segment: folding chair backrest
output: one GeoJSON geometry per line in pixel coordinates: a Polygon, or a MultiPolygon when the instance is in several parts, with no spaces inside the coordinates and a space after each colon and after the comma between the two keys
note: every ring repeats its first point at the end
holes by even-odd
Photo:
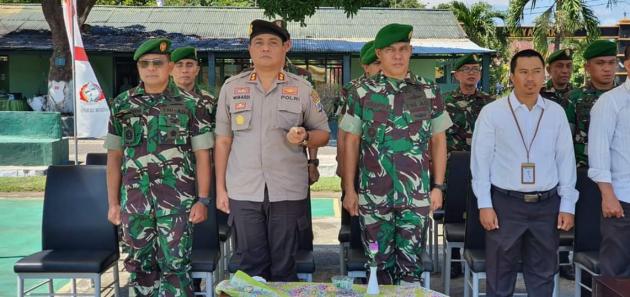
{"type": "MultiPolygon", "coordinates": [[[[482,226],[479,220],[479,210],[477,206],[477,201],[475,196],[471,194],[468,198],[466,204],[466,211],[467,217],[465,221],[465,230],[464,249],[485,249],[485,231],[482,226]]],[[[467,187],[471,187],[470,185],[467,187]]]]}
{"type": "Polygon", "coordinates": [[[466,207],[466,201],[471,178],[470,167],[470,152],[462,151],[456,151],[451,153],[447,162],[447,174],[446,178],[447,188],[445,195],[444,208],[444,219],[445,223],[464,223],[464,214],[466,207]]]}
{"type": "Polygon", "coordinates": [[[587,168],[579,168],[577,172],[577,180],[576,187],[580,194],[576,205],[575,214],[574,252],[595,251],[599,250],[601,238],[600,230],[601,208],[601,194],[596,183],[589,178],[587,172],[587,168]]]}
{"type": "Polygon", "coordinates": [[[107,163],[107,153],[88,153],[86,156],[86,165],[106,165],[107,163]]]}
{"type": "Polygon", "coordinates": [[[105,166],[95,165],[84,165],[80,166],[49,166],[47,173],[43,213],[42,242],[43,249],[64,249],[68,250],[83,249],[109,250],[118,251],[118,235],[116,227],[109,222],[107,217],[108,209],[106,179],[106,171],[105,166]]]}
{"type": "Polygon", "coordinates": [[[208,218],[204,222],[194,225],[193,236],[193,248],[208,249],[219,249],[219,240],[217,218],[218,217],[216,208],[216,204],[213,200],[208,207],[208,218]]]}

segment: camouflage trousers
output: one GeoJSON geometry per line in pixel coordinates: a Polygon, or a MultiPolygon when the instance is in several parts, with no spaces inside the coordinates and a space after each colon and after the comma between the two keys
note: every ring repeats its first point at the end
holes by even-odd
{"type": "Polygon", "coordinates": [[[123,212],[122,217],[123,237],[127,246],[128,256],[124,261],[126,270],[130,273],[129,283],[134,289],[136,296],[166,297],[185,296],[193,296],[191,274],[190,276],[191,262],[192,236],[193,225],[188,221],[188,213],[167,215],[157,217],[153,214],[131,214],[123,212]]]}
{"type": "Polygon", "coordinates": [[[377,265],[377,275],[379,284],[398,284],[402,281],[412,283],[420,283],[423,270],[421,256],[425,249],[425,236],[426,232],[428,207],[419,207],[412,205],[416,203],[399,203],[402,199],[398,199],[396,192],[385,196],[377,196],[363,193],[359,195],[359,205],[360,221],[362,232],[362,240],[367,255],[370,242],[378,242],[379,250],[375,258],[377,265]]]}

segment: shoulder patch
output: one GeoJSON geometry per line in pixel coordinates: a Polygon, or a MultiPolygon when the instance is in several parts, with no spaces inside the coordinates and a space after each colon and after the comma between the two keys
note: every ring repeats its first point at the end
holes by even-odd
{"type": "Polygon", "coordinates": [[[238,79],[246,77],[248,77],[252,71],[252,70],[248,71],[245,71],[238,74],[234,75],[230,77],[224,82],[224,86],[229,83],[230,83],[235,80],[238,79]]]}
{"type": "Polygon", "coordinates": [[[323,111],[323,106],[321,102],[321,100],[317,91],[313,89],[311,92],[310,96],[314,106],[318,113],[323,111]]]}

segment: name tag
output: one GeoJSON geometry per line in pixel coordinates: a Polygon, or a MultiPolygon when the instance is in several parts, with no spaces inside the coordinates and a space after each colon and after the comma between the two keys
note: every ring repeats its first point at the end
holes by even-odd
{"type": "Polygon", "coordinates": [[[522,163],[521,166],[521,183],[524,184],[535,184],[535,163],[522,163]]]}

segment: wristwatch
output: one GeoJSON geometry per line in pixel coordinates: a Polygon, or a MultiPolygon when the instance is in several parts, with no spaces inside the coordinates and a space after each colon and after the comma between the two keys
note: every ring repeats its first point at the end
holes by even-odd
{"type": "Polygon", "coordinates": [[[433,186],[433,188],[436,188],[442,191],[443,192],[445,192],[447,188],[446,184],[438,184],[434,183],[433,186]]]}
{"type": "Polygon", "coordinates": [[[311,164],[315,165],[315,167],[318,167],[319,165],[319,159],[309,159],[307,163],[310,165],[311,164]]]}
{"type": "Polygon", "coordinates": [[[208,197],[198,197],[198,202],[200,202],[202,204],[207,207],[209,206],[211,201],[210,200],[208,197]]]}
{"type": "Polygon", "coordinates": [[[306,136],[302,142],[299,144],[306,147],[308,145],[309,135],[308,131],[306,131],[306,136]]]}

